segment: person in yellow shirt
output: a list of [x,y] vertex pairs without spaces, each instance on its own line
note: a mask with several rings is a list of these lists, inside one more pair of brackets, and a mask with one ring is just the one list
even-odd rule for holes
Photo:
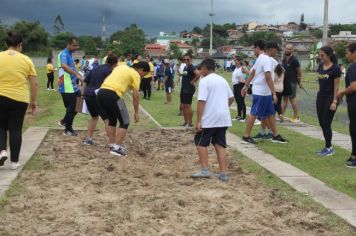
[[[123,98],[124,94],[130,90],[132,90],[132,94],[134,110],[134,121],[139,122],[138,108],[139,110],[139,93],[140,79],[150,72],[150,68],[147,62],[141,61],[134,64],[131,67],[123,65],[114,68],[111,74],[106,78],[97,94],[97,102],[100,108],[100,115],[106,125],[106,130],[110,143],[110,153],[119,156],[127,156],[127,150],[123,146],[123,144],[130,121],[130,117]],[[116,132],[117,120],[120,123],[118,131]]]
[[153,79],[154,73],[154,66],[151,60],[150,56],[146,56],[146,62],[148,62],[150,68],[150,72],[145,75],[143,79],[141,81],[141,90],[143,91],[144,99],[150,100],[152,88],[151,83],[152,82],[154,78]]
[[50,91],[50,90],[55,91],[53,84],[54,80],[54,73],[56,70],[53,65],[52,62],[52,58],[48,58],[47,61],[47,67],[46,65],[47,71],[47,90]]
[[[5,40],[8,48],[6,51],[0,52],[0,166],[3,166],[8,157],[7,152],[7,132],[9,132],[10,141],[9,139],[11,155],[10,154],[11,163],[10,168],[13,170],[17,169],[20,165],[19,160],[22,138],[22,130],[25,114],[29,104],[34,113],[36,109],[37,85],[37,74],[32,60],[28,57],[21,53],[22,49],[22,37],[18,34],[13,32],[9,32]],[[29,89],[29,83],[31,88]],[[29,91],[31,89],[31,94]]]

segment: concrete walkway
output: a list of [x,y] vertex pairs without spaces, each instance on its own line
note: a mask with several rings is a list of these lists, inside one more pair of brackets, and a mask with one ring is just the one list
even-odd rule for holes
[[48,131],[48,129],[46,128],[30,127],[23,133],[22,138],[22,145],[19,158],[21,166],[16,170],[10,170],[10,158],[6,161],[4,166],[0,167],[0,196],[2,196],[11,184],[13,180],[15,180],[28,160],[31,158],[38,148]]

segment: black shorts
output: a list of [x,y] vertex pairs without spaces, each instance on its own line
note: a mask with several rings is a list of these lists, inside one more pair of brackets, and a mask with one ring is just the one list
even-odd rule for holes
[[124,102],[114,91],[106,89],[100,89],[97,95],[97,101],[98,105],[100,108],[100,115],[103,120],[109,120],[109,126],[111,126],[116,127],[117,123],[117,119],[121,125],[118,127],[126,129],[129,127],[130,119],[128,111]]
[[93,117],[97,117],[103,112],[100,112],[100,108],[97,102],[96,96],[85,96],[84,99],[88,110],[92,118]]
[[171,81],[166,81],[165,84],[165,90],[167,94],[171,94],[173,89],[173,82]]
[[185,93],[181,92],[180,95],[180,100],[181,104],[186,104],[191,105],[192,103],[194,93]]
[[196,147],[197,146],[208,147],[210,144],[211,142],[213,145],[217,144],[225,148],[226,148],[227,144],[226,143],[226,135],[227,127],[220,127],[218,128],[204,128],[202,131],[202,132],[196,134],[194,139]]

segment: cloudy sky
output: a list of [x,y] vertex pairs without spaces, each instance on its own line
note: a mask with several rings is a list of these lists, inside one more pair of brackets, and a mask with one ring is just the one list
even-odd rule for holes
[[[181,31],[185,29],[190,30],[195,26],[204,27],[210,20],[208,14],[210,10],[210,0],[102,0],[83,0],[0,0],[0,20],[9,25],[19,20],[38,20],[52,34],[54,19],[58,14],[62,17],[66,30],[78,35],[101,35],[102,16],[106,13],[108,34],[124,28],[134,22],[145,31],[148,36],[155,36],[161,31]],[[301,13],[304,13],[306,23],[322,24],[324,0],[214,0],[214,22],[221,24],[234,22],[238,24],[254,21],[260,23],[277,24],[286,23],[292,21],[299,22]],[[356,22],[356,4],[350,4],[355,0],[329,0],[329,23],[347,23]]]

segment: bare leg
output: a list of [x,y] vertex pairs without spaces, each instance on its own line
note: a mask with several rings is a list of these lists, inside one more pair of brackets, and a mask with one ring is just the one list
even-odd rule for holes
[[294,118],[298,118],[299,116],[298,112],[298,108],[296,98],[292,98],[291,97],[290,102],[292,106],[293,112],[293,116]]
[[127,133],[127,129],[119,128],[118,127],[117,132],[115,139],[115,144],[117,144],[122,145],[125,139],[126,133]]
[[225,149],[224,147],[217,144],[214,145],[216,151],[219,164],[220,173],[221,172],[226,172],[227,170],[226,153]]
[[189,125],[192,125],[193,113],[191,106],[192,105],[187,105],[187,120]]
[[246,125],[244,136],[245,137],[250,137],[253,126],[256,119],[256,116],[250,115],[249,116],[247,120]]
[[275,137],[279,134],[278,133],[276,126],[275,117],[274,115],[270,115],[267,119],[269,121],[267,121],[273,134],[273,137]]
[[282,101],[282,106],[281,104],[282,108],[282,115],[284,115],[288,105],[288,101],[289,97],[287,96],[283,96]]
[[202,168],[208,168],[208,151],[207,147],[197,146],[195,147],[197,147],[197,151],[199,156],[200,162]]
[[115,143],[116,127],[112,126],[111,127],[108,123],[108,120],[103,121],[105,122],[105,128],[107,135],[109,139],[110,144],[114,144]]
[[92,117],[90,121],[88,123],[88,127],[87,136],[88,138],[92,138],[93,134],[97,124],[99,117]]

